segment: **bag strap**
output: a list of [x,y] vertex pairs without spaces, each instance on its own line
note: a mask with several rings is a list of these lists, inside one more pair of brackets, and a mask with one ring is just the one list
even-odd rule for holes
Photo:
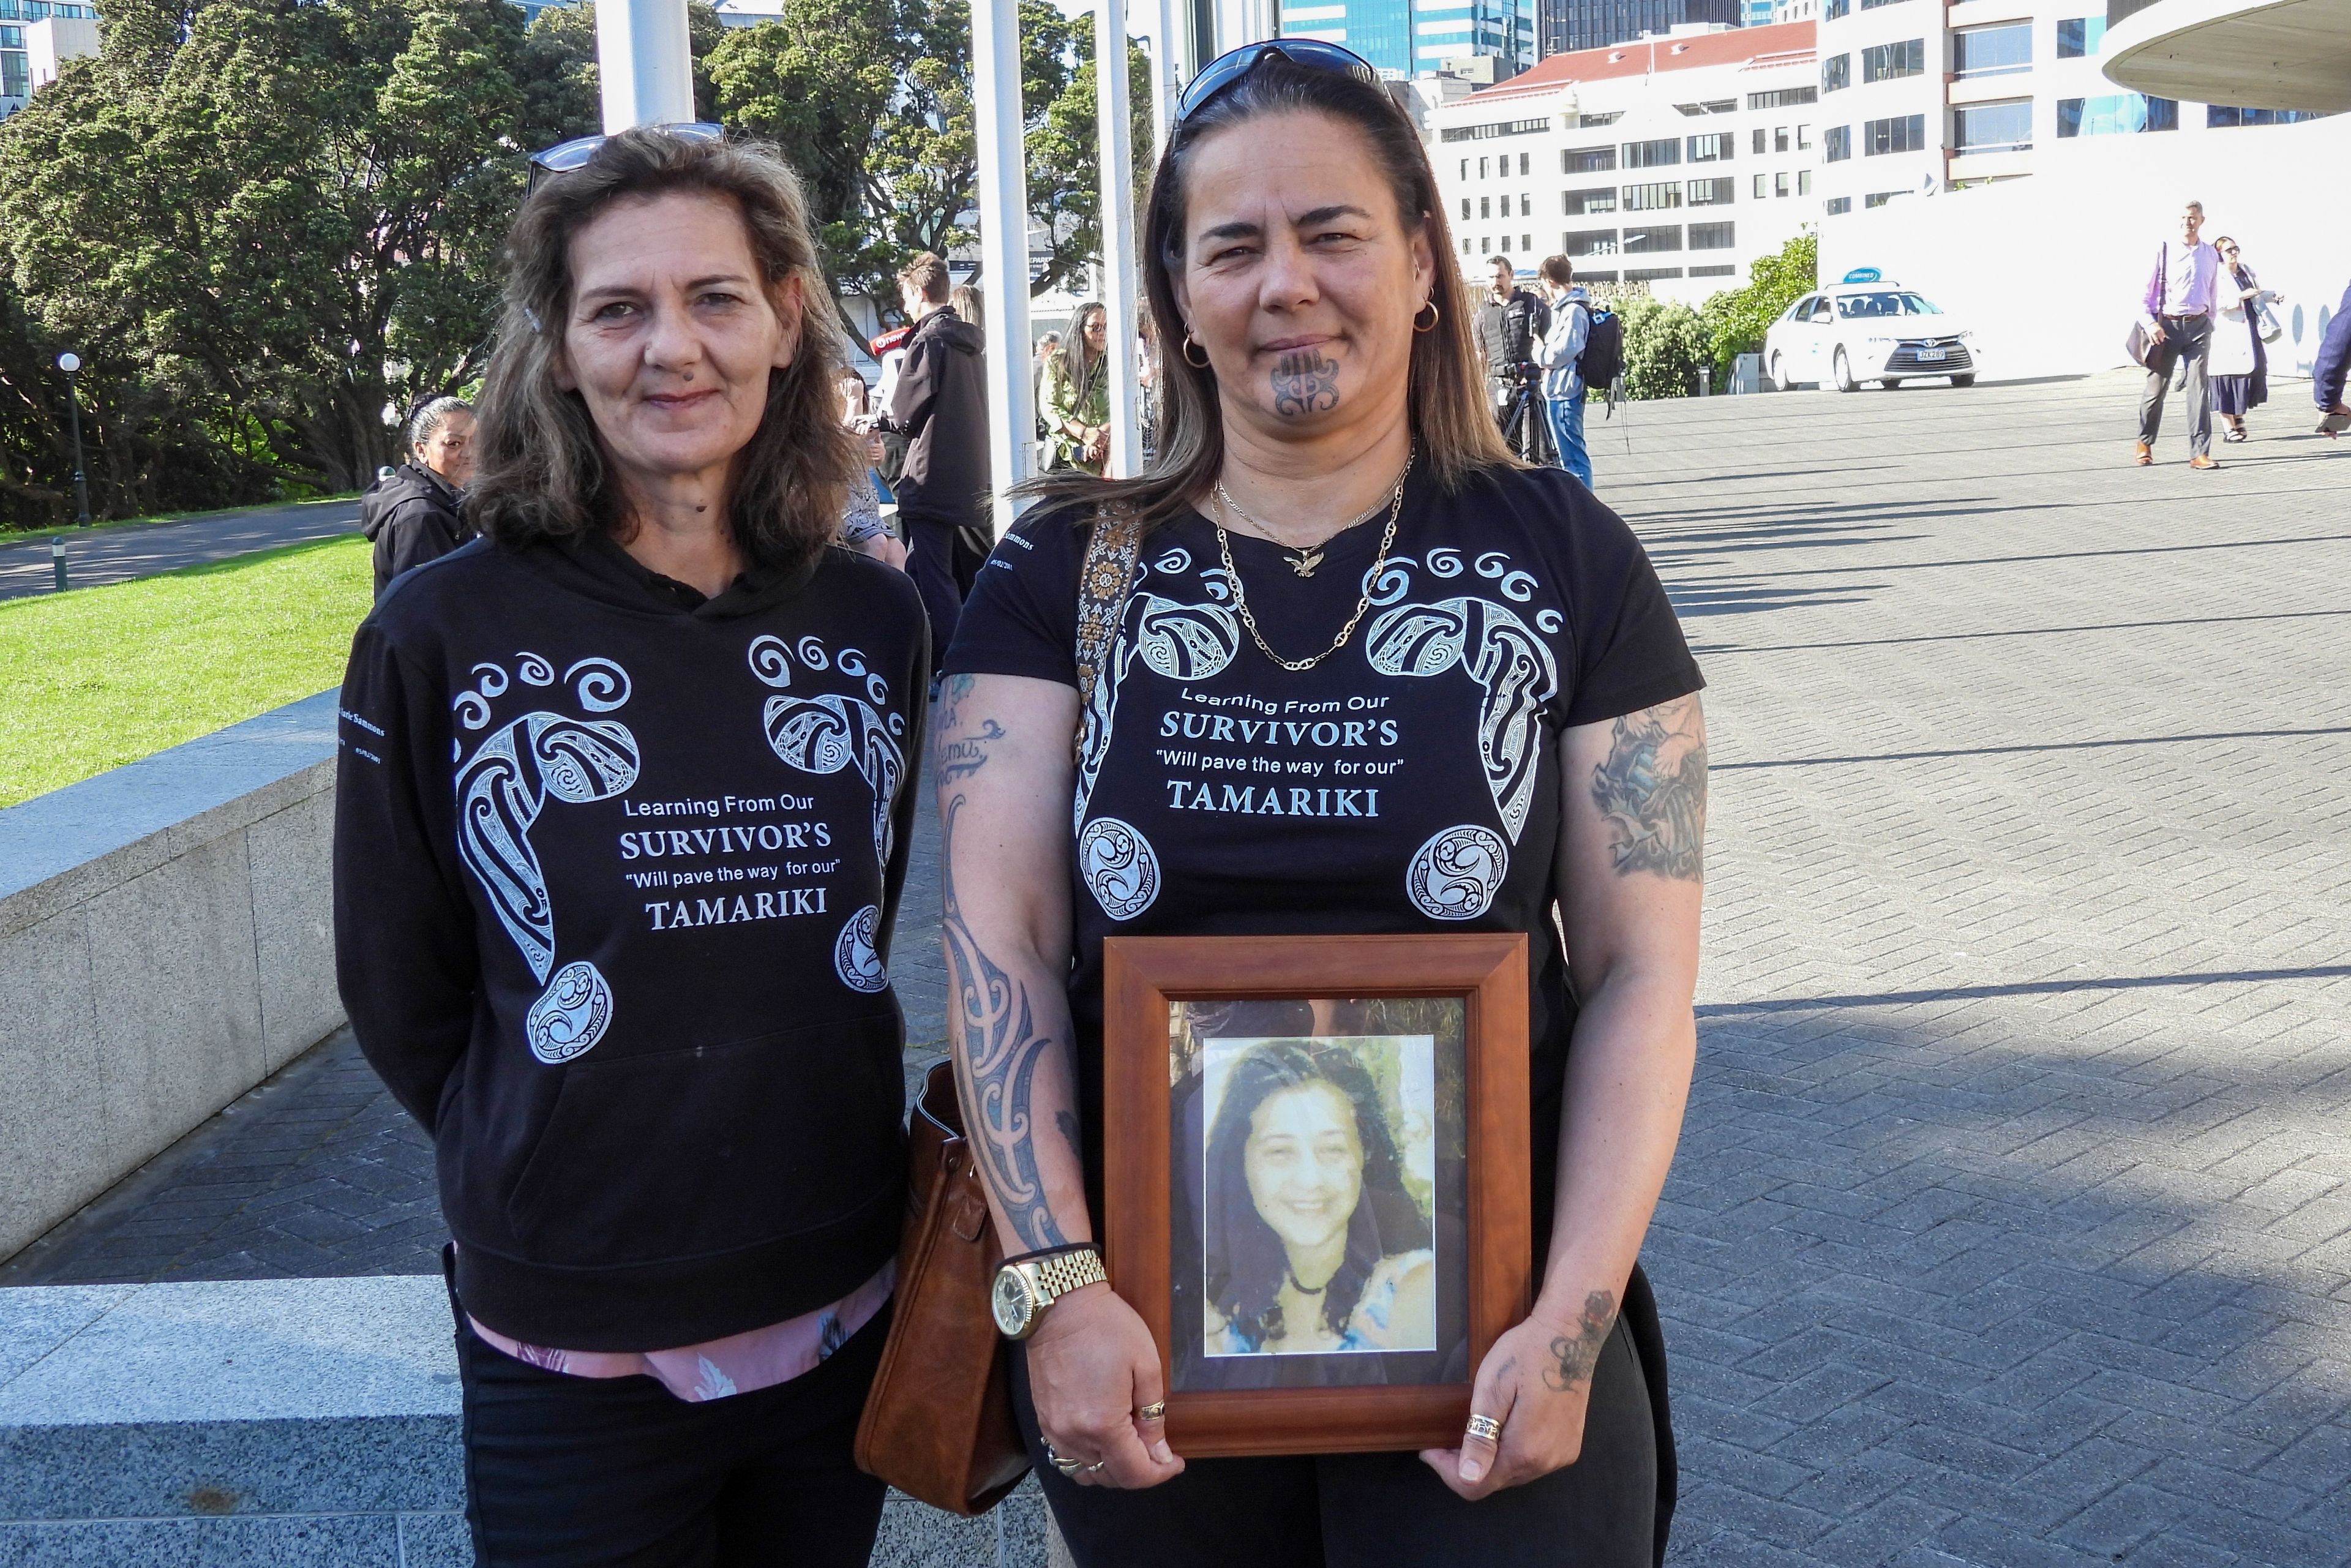
[[1081,744],[1085,714],[1089,712],[1131,589],[1143,536],[1141,523],[1130,511],[1099,508],[1079,576],[1075,649],[1080,699],[1078,732],[1072,738],[1073,748]]

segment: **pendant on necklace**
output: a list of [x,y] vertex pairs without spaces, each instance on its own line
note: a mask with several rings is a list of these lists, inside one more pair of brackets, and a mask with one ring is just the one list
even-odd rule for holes
[[1301,578],[1310,578],[1322,562],[1323,551],[1319,548],[1296,552],[1287,558],[1287,562]]

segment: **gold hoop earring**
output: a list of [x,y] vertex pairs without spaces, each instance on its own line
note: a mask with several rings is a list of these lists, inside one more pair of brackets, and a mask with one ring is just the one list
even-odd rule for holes
[[1429,314],[1429,319],[1426,326],[1421,323],[1419,311],[1416,311],[1413,322],[1414,331],[1425,333],[1434,329],[1441,319],[1441,311],[1432,298],[1424,300],[1423,307]]
[[1198,345],[1188,327],[1179,351],[1186,363],[1196,369],[1208,369],[1211,362],[1202,348],[1202,358],[1196,361],[1192,358],[1191,350]]

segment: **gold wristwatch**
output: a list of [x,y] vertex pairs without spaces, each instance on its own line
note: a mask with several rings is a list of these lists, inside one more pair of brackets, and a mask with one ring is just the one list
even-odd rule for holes
[[1021,1341],[1034,1332],[1046,1308],[1061,1296],[1108,1279],[1099,1251],[1091,1244],[1082,1244],[1006,1261],[998,1270],[990,1296],[995,1323],[1006,1337]]

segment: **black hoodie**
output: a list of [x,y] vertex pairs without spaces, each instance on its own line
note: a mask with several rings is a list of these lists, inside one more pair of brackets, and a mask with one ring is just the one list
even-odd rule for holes
[[906,435],[908,446],[903,473],[893,486],[902,516],[935,517],[958,525],[980,523],[981,497],[990,483],[983,332],[960,319],[951,308],[942,308],[924,317],[912,333],[888,413],[891,426]]
[[438,475],[419,464],[407,462],[375,482],[360,499],[361,532],[373,545],[374,592],[380,600],[392,579],[413,567],[451,552],[476,535],[463,517],[458,492]]
[[903,1020],[886,973],[890,936],[907,862],[927,651],[923,607],[903,574],[836,547],[792,576],[748,573],[714,600],[651,572],[603,537],[517,551],[481,539],[401,578],[358,632],[342,694],[334,874],[340,988],[362,1051],[435,1140],[444,1212],[458,1244],[458,1289],[467,1312],[517,1340],[580,1350],[643,1351],[702,1342],[785,1320],[839,1298],[876,1272],[896,1249],[902,1207]]

